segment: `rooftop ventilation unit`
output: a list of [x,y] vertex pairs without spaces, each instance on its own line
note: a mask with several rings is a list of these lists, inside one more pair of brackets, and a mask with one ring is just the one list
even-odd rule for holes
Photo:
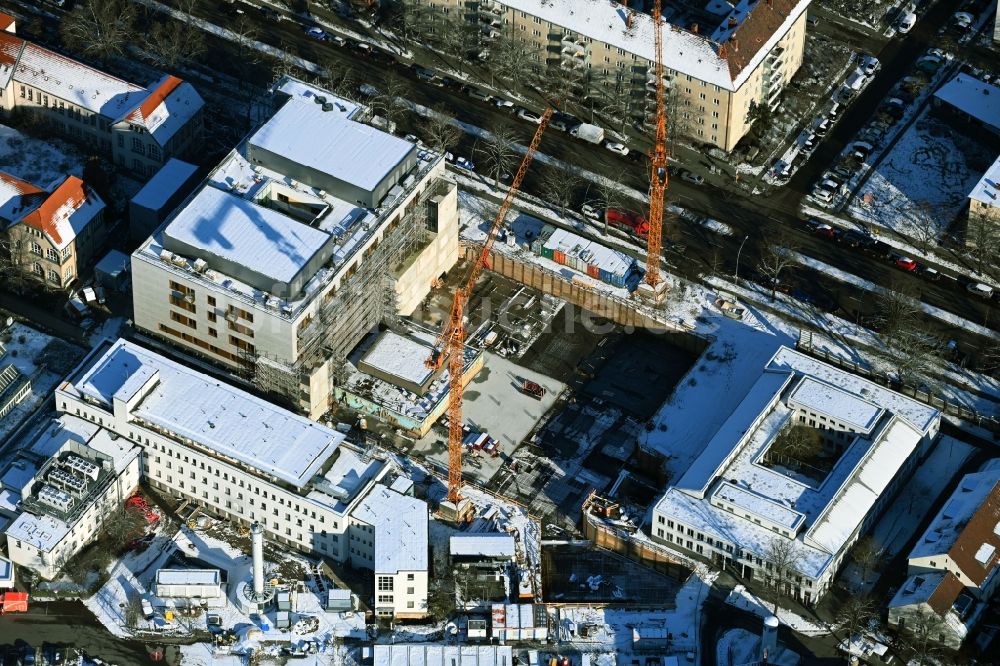
[[207,269],[208,265],[207,261],[199,257],[194,263],[194,270],[199,273],[203,273]]
[[64,466],[82,476],[88,477],[95,482],[99,475],[99,465],[75,455],[70,455],[62,461]]
[[53,468],[47,475],[47,481],[54,486],[66,491],[76,497],[81,497],[86,493],[87,483],[84,478],[68,471],[62,468]]
[[63,512],[67,512],[72,508],[74,501],[68,494],[49,485],[44,485],[38,494],[38,501],[41,503]]

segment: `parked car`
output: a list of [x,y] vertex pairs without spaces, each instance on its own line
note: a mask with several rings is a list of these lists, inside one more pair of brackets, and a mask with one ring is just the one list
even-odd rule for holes
[[967,12],[959,12],[953,15],[952,26],[958,31],[964,33],[970,30],[974,22],[974,16]]
[[685,169],[682,169],[679,174],[681,179],[688,182],[693,184],[700,185],[704,183],[704,179],[701,175],[697,174]]
[[825,118],[815,127],[814,132],[817,136],[822,137],[826,135],[830,128],[832,124],[831,120],[829,118]]
[[993,287],[982,283],[968,283],[966,286],[967,291],[978,296],[986,298],[992,298],[994,293]]
[[464,157],[457,156],[454,161],[455,166],[456,166],[469,171],[474,171],[475,169],[474,164],[468,159]]
[[835,233],[835,229],[831,225],[827,224],[820,224],[813,228],[815,234],[825,237],[830,238],[834,237]]
[[592,219],[599,220],[602,216],[602,212],[600,208],[596,206],[589,204],[583,204],[581,208],[581,212],[584,216]]
[[416,76],[420,79],[424,81],[430,81],[434,79],[436,75],[433,71],[427,68],[418,65],[414,65],[413,70]]
[[625,156],[629,154],[629,148],[623,144],[619,142],[612,142],[608,141],[604,143],[604,147],[608,150],[615,153],[620,155]]
[[914,26],[917,20],[916,14],[912,12],[904,12],[897,21],[895,26],[898,33],[907,34]]
[[501,109],[513,109],[515,105],[512,101],[506,99],[500,98],[494,98],[494,105]]
[[918,267],[918,273],[923,277],[928,280],[932,281],[936,281],[940,279],[941,275],[936,269],[926,266],[922,265]]
[[418,145],[422,145],[423,141],[413,134],[406,134],[403,138],[407,141]]
[[944,64],[944,59],[934,56],[924,56],[916,61],[915,66],[917,70],[929,74],[935,73]]
[[833,102],[833,103],[827,113],[827,116],[832,119],[837,117],[842,110],[842,104],[839,102]]
[[541,116],[530,110],[520,107],[516,113],[517,117],[537,124],[541,122]]
[[904,256],[894,256],[894,265],[907,271],[915,271],[918,267],[918,263],[914,259]]
[[838,242],[852,248],[860,248],[864,240],[865,236],[859,232],[852,230],[847,230],[836,238]]
[[483,102],[488,102],[492,99],[491,95],[480,89],[473,86],[467,86],[462,90],[469,96]]
[[808,152],[812,152],[818,144],[819,140],[815,133],[811,133],[803,140],[803,149]]
[[831,203],[834,197],[833,192],[829,191],[818,186],[812,191],[812,196],[819,201],[823,203]]
[[328,39],[327,33],[320,28],[315,26],[311,26],[313,27],[309,27],[305,30],[305,34],[311,37],[319,40],[324,41]]
[[866,75],[870,77],[878,71],[881,67],[880,61],[875,57],[871,55],[864,55],[860,61],[859,69]]

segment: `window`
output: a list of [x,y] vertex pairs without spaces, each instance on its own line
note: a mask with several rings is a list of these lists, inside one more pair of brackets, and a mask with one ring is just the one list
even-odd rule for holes
[[413,573],[408,573],[407,576],[407,581],[414,581],[414,577],[415,578]]
[[44,275],[43,269],[40,263],[35,262],[32,267],[32,271],[34,274],[39,276]]
[[119,133],[117,136],[117,141],[118,147],[123,148],[124,146],[124,139],[123,135]]
[[54,249],[50,248],[46,252],[46,258],[50,261],[57,263],[59,263],[59,255]]
[[61,284],[61,277],[59,273],[53,270],[48,270],[48,280],[56,284]]
[[135,171],[140,172],[142,171],[142,163],[141,161],[137,159],[133,159],[133,163],[132,163],[134,172]]
[[41,245],[35,242],[30,242],[30,248],[31,252],[41,257],[43,253]]
[[171,320],[182,324],[190,328],[195,329],[197,328],[197,322],[193,319],[180,314],[174,311],[170,311],[170,318]]
[[150,158],[158,161],[161,160],[161,152],[158,146],[151,144],[148,148],[148,155]]
[[218,334],[216,329],[211,327],[207,329],[210,337],[217,338]]
[[61,256],[63,260],[68,260],[71,256],[71,251],[70,247],[65,247],[61,252]]
[[143,143],[141,138],[137,137],[132,137],[132,151],[141,154],[145,152]]
[[394,582],[392,576],[378,576],[377,583],[377,591],[393,591],[393,586]]

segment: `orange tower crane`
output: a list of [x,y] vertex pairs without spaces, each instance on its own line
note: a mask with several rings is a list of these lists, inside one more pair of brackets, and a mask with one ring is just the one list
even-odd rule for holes
[[517,193],[543,134],[554,112],[550,107],[542,114],[542,118],[496,216],[492,223],[477,259],[470,267],[466,278],[455,293],[449,318],[442,332],[436,340],[434,356],[428,360],[428,365],[436,369],[441,367],[447,359],[449,374],[449,392],[447,413],[449,421],[449,463],[448,500],[456,505],[459,501],[462,482],[462,457],[463,435],[462,410],[465,338],[465,309],[476,281],[483,268],[487,266],[491,248]]
[[661,0],[655,0],[652,15],[654,25],[655,47],[656,105],[656,124],[654,144],[650,154],[651,167],[650,186],[649,228],[647,240],[646,283],[655,290],[660,281],[661,238],[662,234],[664,200],[668,183],[666,137],[666,118],[664,67],[662,54],[663,38],[663,25],[661,7]]

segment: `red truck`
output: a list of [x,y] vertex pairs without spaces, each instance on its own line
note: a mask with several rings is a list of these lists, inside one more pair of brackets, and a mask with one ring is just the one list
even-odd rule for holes
[[626,231],[641,238],[645,238],[648,236],[649,228],[648,220],[641,214],[622,208],[607,208],[604,213],[605,221],[609,226]]
[[545,389],[539,384],[527,379],[521,379],[520,381],[519,388],[521,392],[531,396],[539,400],[545,395]]

